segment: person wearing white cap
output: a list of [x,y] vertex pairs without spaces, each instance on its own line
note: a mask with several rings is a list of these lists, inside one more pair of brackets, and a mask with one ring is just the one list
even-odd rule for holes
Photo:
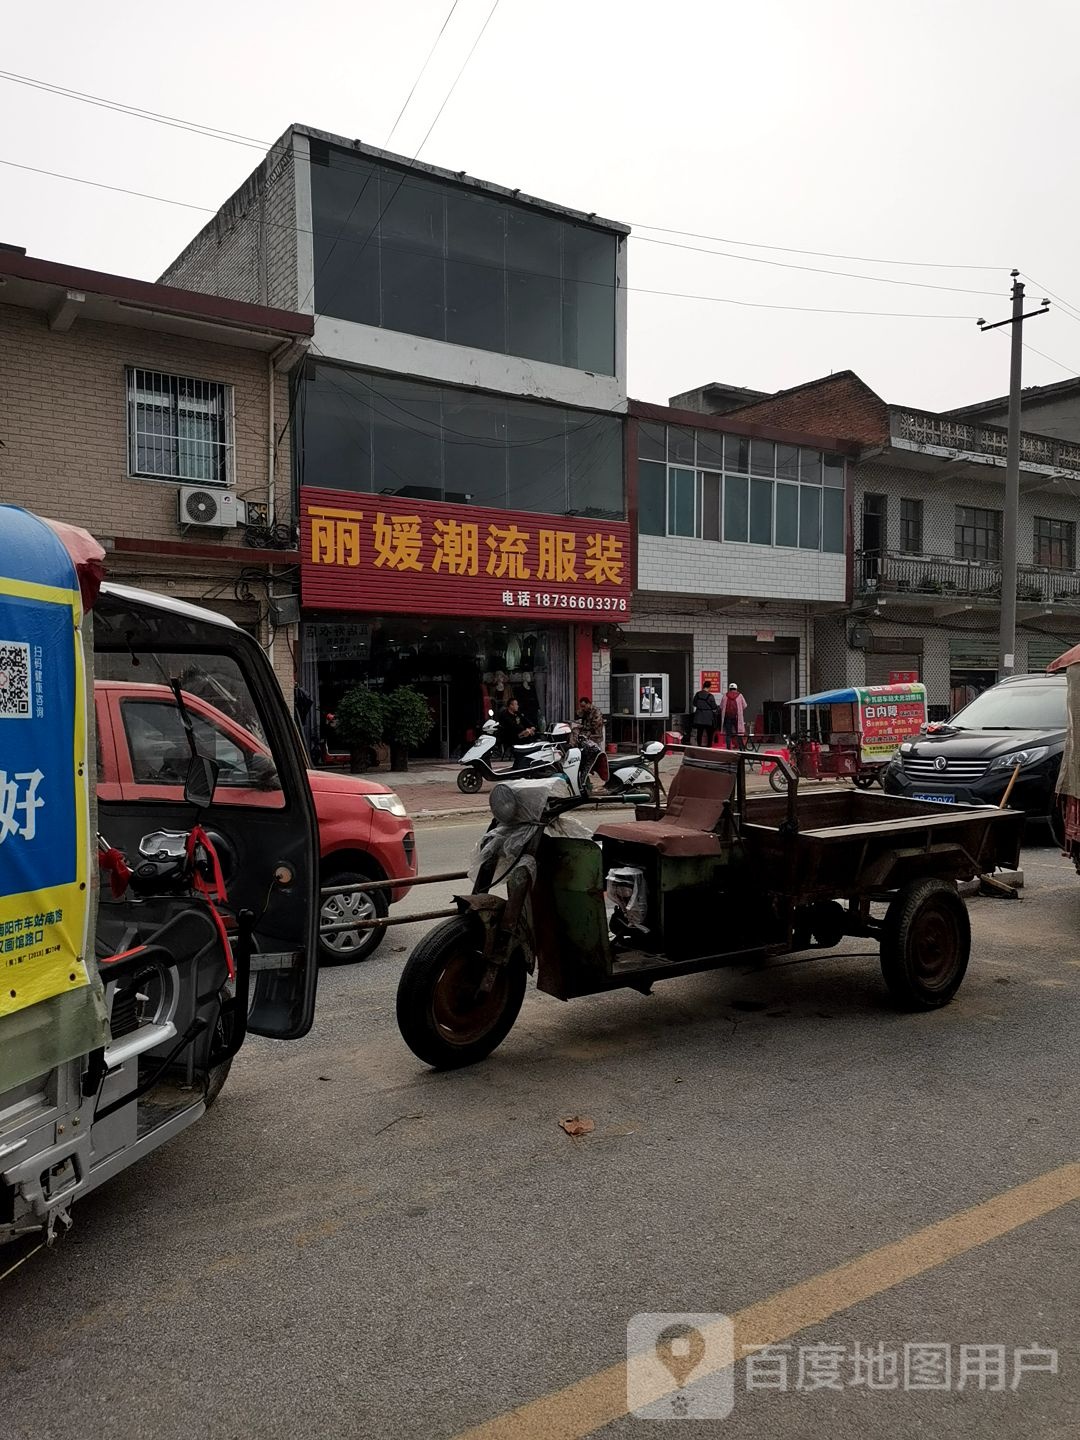
[[745,740],[746,726],[745,721],[746,701],[735,682],[730,682],[721,706],[722,727],[726,749],[745,749]]

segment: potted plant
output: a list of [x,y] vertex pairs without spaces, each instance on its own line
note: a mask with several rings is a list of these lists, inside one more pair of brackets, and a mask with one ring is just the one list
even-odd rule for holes
[[424,742],[433,727],[434,722],[427,699],[422,693],[408,686],[399,686],[385,697],[385,735],[390,747],[390,769],[395,770],[408,770],[408,751]]
[[336,729],[348,748],[350,755],[350,771],[354,773],[369,768],[372,762],[374,747],[383,739],[386,719],[386,700],[382,694],[363,685],[357,685],[345,693],[338,705],[335,716]]

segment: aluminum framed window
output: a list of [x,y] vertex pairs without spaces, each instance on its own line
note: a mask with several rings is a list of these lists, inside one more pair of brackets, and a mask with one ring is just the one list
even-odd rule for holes
[[[639,526],[642,533],[779,548],[804,549],[843,554],[845,534],[845,457],[772,441],[727,435],[714,431],[642,422],[638,427],[639,487]],[[690,479],[696,467],[696,486]]]
[[126,371],[129,474],[134,476],[186,483],[226,486],[234,483],[233,388],[228,384],[130,367]]

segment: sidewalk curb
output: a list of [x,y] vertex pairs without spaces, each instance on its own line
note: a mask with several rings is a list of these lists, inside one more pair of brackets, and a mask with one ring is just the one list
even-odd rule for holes
[[486,805],[482,807],[472,807],[454,808],[442,810],[422,810],[411,813],[410,817],[414,824],[424,823],[446,819],[476,816],[481,817],[491,813]]

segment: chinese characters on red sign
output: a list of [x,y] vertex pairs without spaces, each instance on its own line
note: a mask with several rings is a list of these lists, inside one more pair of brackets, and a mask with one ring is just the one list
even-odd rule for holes
[[862,759],[867,760],[887,760],[902,742],[917,734],[926,717],[925,693],[921,687],[913,689],[900,683],[886,687],[878,687],[872,692],[862,691],[861,718],[862,744]]
[[485,509],[305,487],[301,491],[302,597],[304,605],[346,610],[488,616],[540,611],[548,618],[571,620],[598,613],[629,616],[630,578],[629,529],[627,523]]

